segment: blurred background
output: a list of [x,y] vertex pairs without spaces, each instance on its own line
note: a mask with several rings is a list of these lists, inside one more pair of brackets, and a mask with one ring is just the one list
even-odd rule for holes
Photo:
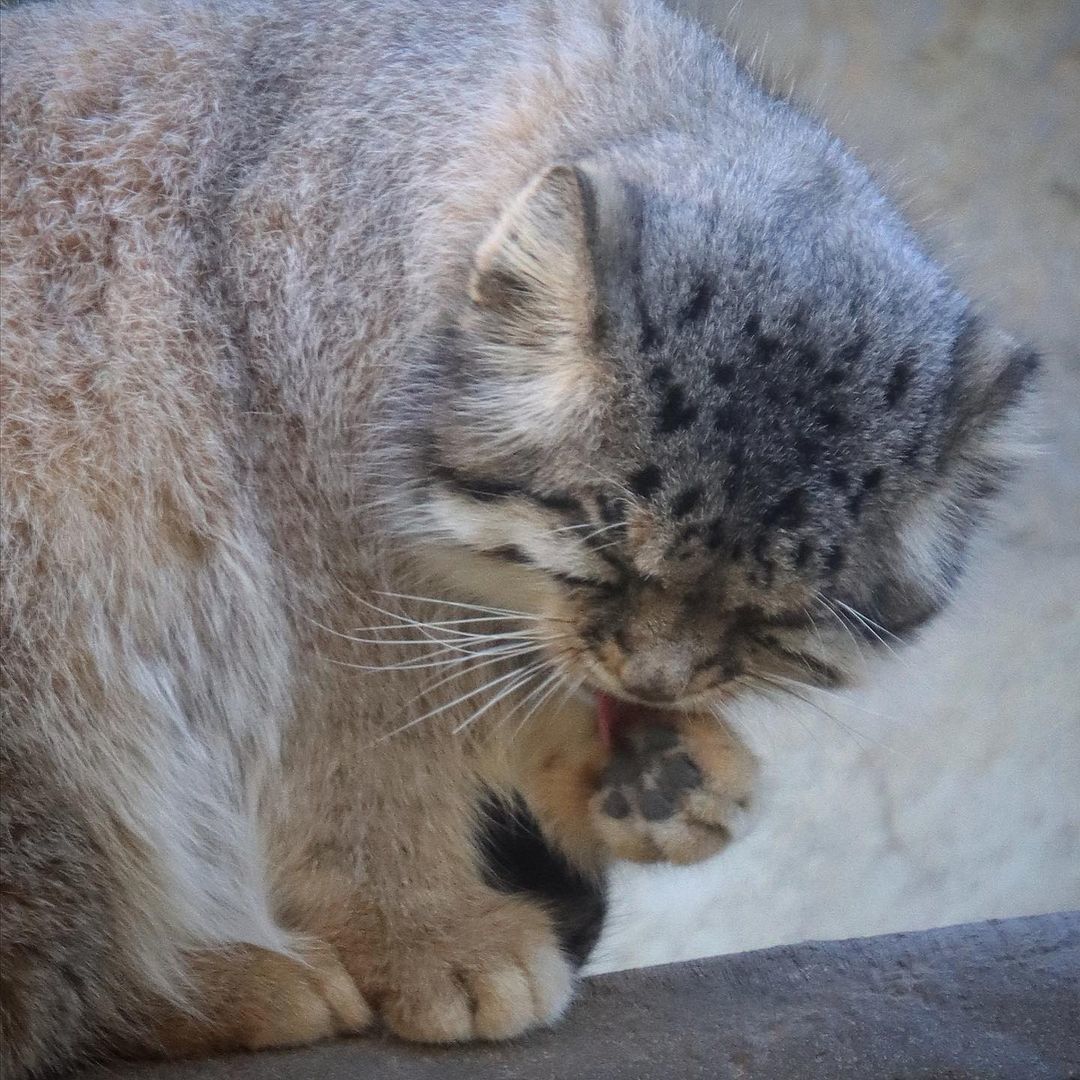
[[824,118],[872,168],[958,278],[1008,328],[1038,345],[1047,355],[1039,452],[1003,506],[953,610],[901,657],[879,667],[858,694],[817,696],[813,706],[750,705],[738,719],[765,765],[765,804],[754,834],[708,865],[683,870],[626,868],[618,874],[613,917],[592,966],[604,970],[753,948],[816,937],[844,937],[1080,907],[1080,0],[741,0],[671,0],[672,5],[720,30],[767,80]]

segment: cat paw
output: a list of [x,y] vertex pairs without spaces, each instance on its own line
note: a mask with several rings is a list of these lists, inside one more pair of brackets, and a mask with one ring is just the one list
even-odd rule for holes
[[636,862],[666,861],[677,864],[693,864],[714,855],[748,830],[757,768],[753,757],[728,731],[712,718],[689,718],[676,726],[641,726],[621,731],[589,807],[594,829],[614,856]]
[[532,1028],[553,1023],[563,1014],[573,994],[573,969],[560,948],[546,915],[528,903],[499,897],[483,915],[458,926],[447,926],[437,936],[427,927],[412,935],[401,934],[398,948],[384,962],[381,988],[375,992],[385,1026],[398,1036],[411,1041],[438,1043],[509,1039]]
[[251,1051],[304,1045],[335,1036],[357,1034],[371,1027],[375,1016],[333,949],[321,943],[313,943],[296,958],[245,945],[196,954],[189,958],[188,975],[195,992],[195,1011],[179,1010],[173,1005],[163,1003],[146,1017],[146,1033],[137,1044],[122,1048],[126,1056],[186,1058],[237,1051]]

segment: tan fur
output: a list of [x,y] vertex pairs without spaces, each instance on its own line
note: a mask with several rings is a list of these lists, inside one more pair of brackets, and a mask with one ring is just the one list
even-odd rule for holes
[[[515,543],[554,564],[571,548],[533,507],[488,517],[448,492],[419,524],[401,519],[411,445],[399,430],[448,310],[488,338],[476,363],[510,373],[503,384],[468,383],[453,405],[471,418],[463,431],[432,417],[447,464],[500,474],[527,446],[561,450],[573,478],[594,469],[614,384],[580,347],[595,317],[579,174],[604,190],[603,148],[633,136],[635,178],[690,204],[719,188],[691,137],[754,92],[713,42],[650,0],[536,0],[454,9],[419,0],[207,3],[114,2],[31,5],[3,16],[3,437],[2,442],[4,841],[3,1063],[18,1077],[114,1045],[170,1056],[297,1043],[365,1028],[375,1013],[399,1036],[432,1042],[507,1037],[557,1018],[569,1002],[573,972],[544,908],[485,883],[474,846],[481,793],[522,791],[548,838],[594,875],[614,857],[690,862],[716,852],[741,829],[754,763],[706,707],[719,674],[691,674],[716,612],[683,618],[695,657],[665,653],[681,615],[654,578],[673,537],[637,509],[629,531],[647,585],[631,615],[634,661],[614,646],[594,663],[578,634],[586,612],[548,579],[441,543],[449,532],[479,547],[510,529]],[[689,708],[677,730],[704,783],[664,822],[614,821],[597,811],[598,785],[611,760],[585,686],[641,695],[664,689]],[[523,659],[423,670],[416,661],[454,659],[459,623],[486,601]],[[505,274],[530,276],[542,310],[508,320]],[[562,667],[566,682],[540,683],[528,646]],[[649,133],[677,144],[688,165],[674,170]],[[735,606],[757,594],[732,576],[722,593]],[[598,572],[577,544],[562,572]],[[400,45],[403,27],[426,49],[422,65]]]

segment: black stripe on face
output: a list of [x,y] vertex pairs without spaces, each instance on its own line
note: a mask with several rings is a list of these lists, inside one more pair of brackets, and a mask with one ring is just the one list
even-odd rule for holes
[[579,500],[571,494],[561,491],[536,492],[511,481],[505,481],[481,475],[472,475],[445,465],[435,465],[432,470],[434,477],[457,494],[481,502],[492,502],[512,498],[524,499],[544,508],[558,513],[585,517],[584,508]]
[[797,666],[800,679],[815,686],[826,688],[835,688],[842,687],[845,681],[841,672],[832,665],[804,652],[788,648],[771,635],[748,634],[749,638],[773,654]]
[[547,909],[563,950],[575,965],[583,965],[599,938],[607,910],[606,888],[602,880],[586,873],[577,867],[545,838],[537,821],[519,794],[505,800],[486,790],[481,797],[477,822],[476,843],[481,872],[486,884],[499,892],[531,898]]

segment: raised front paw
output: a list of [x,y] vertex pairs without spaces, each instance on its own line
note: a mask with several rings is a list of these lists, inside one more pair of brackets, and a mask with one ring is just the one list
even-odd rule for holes
[[361,943],[345,960],[361,988],[375,1002],[386,1026],[400,1037],[413,1041],[441,1043],[512,1038],[531,1028],[552,1023],[562,1015],[572,997],[573,970],[558,943],[547,915],[531,903],[491,892],[461,897],[454,919],[418,917],[415,925],[396,926],[392,939],[374,955]]
[[601,774],[598,789],[590,800],[589,809],[594,829],[615,856],[637,862],[667,861],[678,864],[696,863],[716,853],[747,830],[757,769],[752,755],[713,717],[687,717],[674,726],[636,726],[619,732],[610,761]]

